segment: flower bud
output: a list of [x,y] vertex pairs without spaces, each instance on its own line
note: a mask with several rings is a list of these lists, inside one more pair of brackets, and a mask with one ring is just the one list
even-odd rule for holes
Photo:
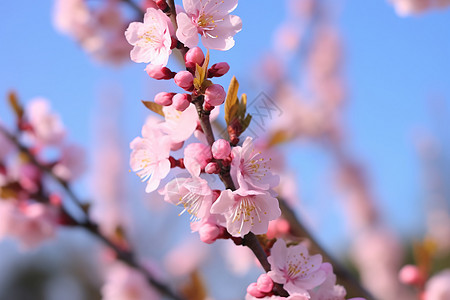
[[219,168],[218,164],[214,162],[212,162],[208,163],[205,167],[205,172],[209,174],[217,174],[219,172]]
[[215,141],[212,146],[212,154],[215,159],[224,159],[228,157],[230,155],[231,151],[231,147],[228,141],[227,141],[223,139],[218,139],[220,140]]
[[268,293],[272,291],[273,285],[274,285],[272,280],[267,274],[264,274],[260,275],[257,281],[257,286],[258,290],[264,293]]
[[176,73],[167,68],[160,65],[156,65],[148,64],[145,70],[150,77],[157,80],[166,80],[174,78],[174,77]]
[[166,1],[167,0],[155,0],[153,1],[157,4],[155,5],[164,12],[165,12],[165,13],[169,11],[169,7]]
[[208,71],[208,78],[216,77],[220,77],[224,75],[229,71],[230,67],[228,63],[224,62],[220,62],[213,65],[211,67]]
[[247,291],[247,293],[254,297],[258,298],[262,298],[266,296],[266,293],[261,292],[258,288],[256,283],[252,283],[248,286]]
[[175,94],[172,99],[174,108],[179,111],[183,111],[188,108],[190,104],[191,96],[187,94]]
[[221,231],[218,226],[209,223],[205,223],[205,224],[201,226],[199,230],[199,234],[201,241],[208,244],[212,244],[219,236],[221,232]]
[[163,106],[168,106],[172,104],[172,98],[174,97],[175,93],[160,92],[155,96],[154,101],[158,104],[162,105]]
[[224,89],[221,85],[217,84],[213,84],[206,89],[205,94],[205,102],[212,106],[217,106],[223,104],[225,100],[226,94],[225,90]]
[[174,80],[177,85],[187,91],[192,91],[193,89],[193,82],[194,78],[192,74],[188,71],[180,71],[174,76]]
[[205,57],[202,51],[199,47],[196,47],[192,48],[187,52],[185,56],[185,60],[186,64],[193,64],[194,68],[196,63],[197,64],[201,66],[203,64]]
[[406,265],[400,270],[399,275],[399,280],[403,283],[409,285],[419,285],[421,284],[423,280],[420,271],[418,267],[414,265]]

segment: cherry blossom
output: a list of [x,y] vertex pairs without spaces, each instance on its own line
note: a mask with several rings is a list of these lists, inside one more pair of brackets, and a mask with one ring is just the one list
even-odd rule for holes
[[211,213],[222,214],[226,217],[226,227],[228,232],[233,236],[240,236],[242,237],[251,231],[256,234],[263,234],[267,232],[269,221],[273,220],[279,217],[281,214],[277,199],[273,197],[268,193],[263,191],[256,191],[240,189],[233,192],[228,189],[221,193],[219,197],[213,205],[211,209]]
[[173,143],[183,142],[189,138],[193,133],[197,126],[198,117],[197,112],[195,106],[191,105],[182,112],[176,110],[176,108],[171,106],[163,107],[163,111],[165,118],[165,122],[160,125],[163,132],[168,135]]
[[142,273],[122,263],[117,263],[109,269],[107,274],[105,283],[101,289],[102,299],[107,300],[121,300],[125,299],[130,300],[157,300],[161,299],[157,292],[150,287],[147,280]]
[[22,249],[26,250],[34,248],[41,244],[42,242],[51,238],[55,235],[56,227],[56,220],[57,216],[56,211],[53,207],[40,203],[24,204],[22,207],[11,201],[4,201],[0,199],[0,238],[7,236],[12,236],[19,240]]
[[133,61],[140,63],[150,63],[155,65],[159,65],[163,67],[167,65],[169,57],[172,51],[170,48],[172,43],[171,35],[173,34],[173,27],[169,18],[160,10],[152,8],[148,8],[146,13],[144,16],[144,22],[134,22],[130,24],[125,33],[125,35],[129,43],[134,46],[134,47],[130,54]]
[[228,15],[237,7],[238,1],[236,0],[183,0],[183,5],[186,12],[182,12],[178,13],[177,18],[178,28],[176,34],[177,38],[189,48],[197,46],[199,39],[198,34],[200,34],[203,45],[209,49],[224,50],[228,50],[234,46],[235,42],[233,36],[242,29],[242,21],[238,16]]
[[33,129],[33,137],[40,143],[44,145],[55,145],[61,142],[65,135],[65,130],[59,115],[52,112],[49,102],[43,98],[35,98],[27,105],[26,110],[27,115],[30,123]]
[[87,167],[86,165],[84,148],[81,147],[75,144],[71,144],[69,145],[64,145],[61,150],[61,157],[57,164],[52,168],[53,172],[59,177],[67,181],[75,180],[76,179],[83,174]]
[[424,300],[443,300],[450,299],[450,269],[446,269],[430,278],[426,284],[425,289]]
[[132,151],[130,159],[130,165],[133,171],[144,181],[148,180],[146,188],[146,192],[149,193],[157,189],[162,179],[166,177],[170,170],[170,163],[169,159],[171,142],[170,138],[162,133],[159,127],[160,120],[149,117],[142,129],[142,137],[137,137],[129,144]]
[[249,294],[247,294],[245,298],[245,300],[262,300],[260,299],[267,300],[280,300],[284,299],[289,300],[309,300],[309,298],[303,295],[297,294],[290,295],[290,296],[286,298],[287,297],[274,296],[259,298],[253,296]]
[[168,183],[165,187],[164,192],[165,197],[164,200],[175,205],[182,205],[184,208],[180,215],[187,211],[192,216],[191,219],[201,219],[209,215],[209,211],[211,207],[213,195],[207,181],[199,177],[194,177],[190,178],[176,178]]
[[336,276],[333,272],[333,268],[331,264],[327,263],[322,263],[321,269],[327,273],[327,276],[324,282],[317,288],[310,292],[311,298],[313,300],[345,300],[346,292],[345,287],[336,284]]
[[279,178],[277,175],[273,175],[270,169],[270,158],[268,159],[261,154],[261,152],[257,152],[255,148],[251,137],[247,137],[242,147],[238,146],[233,148],[232,153],[231,175],[235,184],[244,189],[255,189],[268,190],[275,187],[279,184]]
[[272,248],[271,255],[267,258],[271,266],[271,271],[267,273],[272,279],[273,281],[284,285],[285,290],[291,294],[297,293],[307,297],[311,297],[308,291],[320,285],[325,281],[327,274],[321,267],[322,265],[322,257],[319,253],[310,257],[308,250],[305,245],[301,244],[295,246],[287,247],[285,241],[279,238]]
[[201,172],[206,166],[212,158],[211,149],[209,146],[202,143],[190,143],[184,150],[184,164],[191,175],[195,176],[199,176]]

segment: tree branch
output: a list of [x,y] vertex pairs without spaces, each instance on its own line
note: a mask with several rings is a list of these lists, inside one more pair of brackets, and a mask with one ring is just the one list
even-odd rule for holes
[[135,254],[131,251],[122,250],[109,239],[100,232],[97,224],[91,221],[88,214],[84,208],[83,204],[67,182],[56,175],[51,168],[41,164],[25,145],[22,144],[17,137],[1,126],[0,127],[0,133],[10,140],[19,149],[21,153],[25,154],[32,164],[48,175],[62,187],[68,195],[71,200],[80,208],[84,215],[85,220],[80,222],[73,219],[79,227],[83,228],[102,241],[116,253],[118,259],[130,266],[140,271],[146,278],[149,284],[159,291],[162,294],[176,300],[184,300],[183,298],[177,295],[166,285],[158,281],[144,268],[138,263]]

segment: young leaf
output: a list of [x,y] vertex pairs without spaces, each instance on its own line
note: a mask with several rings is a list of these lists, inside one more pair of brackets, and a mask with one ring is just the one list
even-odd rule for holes
[[237,95],[239,87],[239,84],[234,75],[230,83],[225,103],[225,120],[228,126],[232,121],[236,116],[238,112],[238,100]]
[[162,109],[164,107],[161,105],[151,101],[147,101],[141,100],[144,105],[149,109],[154,112],[164,117],[164,113]]

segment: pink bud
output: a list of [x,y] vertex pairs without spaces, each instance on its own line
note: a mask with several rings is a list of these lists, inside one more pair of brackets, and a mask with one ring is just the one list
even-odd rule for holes
[[205,94],[205,102],[212,106],[217,106],[223,104],[225,100],[226,94],[225,90],[224,89],[221,85],[217,84],[213,84],[206,89]]
[[174,108],[179,111],[183,111],[189,107],[190,103],[191,96],[187,94],[175,94],[172,99]]
[[272,279],[266,274],[261,274],[263,275],[260,275],[257,281],[257,286],[258,290],[262,292],[267,293],[271,292],[274,284],[273,283]]
[[174,80],[177,85],[187,91],[192,91],[193,89],[193,82],[194,78],[192,74],[188,71],[180,71],[175,75]]
[[163,12],[167,12],[169,9],[167,2],[164,0],[155,0],[155,2],[158,8],[162,10]]
[[220,77],[224,75],[229,71],[230,67],[228,63],[224,62],[220,62],[213,65],[211,67],[208,71],[208,78],[216,77]]
[[174,78],[174,77],[176,73],[171,71],[171,70],[166,67],[163,67],[159,65],[156,65],[148,64],[145,70],[148,74],[151,77],[157,80],[166,80]]
[[420,271],[418,267],[414,265],[406,265],[400,270],[399,275],[399,280],[403,283],[409,285],[418,285],[422,283],[422,277]]
[[219,168],[218,164],[214,162],[211,162],[207,164],[205,168],[205,172],[209,174],[217,174],[219,172]]
[[203,64],[205,57],[202,51],[199,47],[196,47],[192,48],[187,52],[185,56],[185,60],[186,64],[193,64],[194,68],[196,63],[197,64],[201,66]]
[[221,231],[218,226],[209,223],[205,223],[205,224],[201,226],[199,230],[199,234],[201,241],[208,244],[212,244],[219,236],[221,232]]
[[266,296],[266,293],[261,292],[258,288],[256,283],[252,283],[248,286],[247,291],[247,293],[254,297],[258,298],[262,298]]
[[224,159],[228,157],[230,155],[231,151],[231,147],[228,141],[227,141],[223,139],[218,139],[220,140],[215,141],[212,146],[212,154],[215,159]]
[[172,99],[175,94],[175,93],[160,92],[155,96],[154,101],[158,104],[162,105],[163,106],[168,106],[172,104]]

